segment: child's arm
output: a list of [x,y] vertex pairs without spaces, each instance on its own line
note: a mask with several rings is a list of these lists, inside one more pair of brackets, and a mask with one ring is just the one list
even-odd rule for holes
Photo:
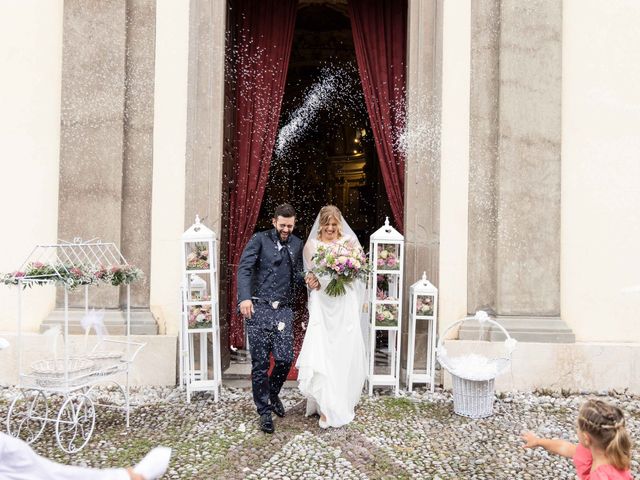
[[550,439],[540,438],[531,432],[527,432],[522,435],[522,439],[526,442],[523,448],[530,448],[541,447],[550,452],[561,456],[571,458],[575,455],[576,449],[576,445],[567,441],[559,439]]

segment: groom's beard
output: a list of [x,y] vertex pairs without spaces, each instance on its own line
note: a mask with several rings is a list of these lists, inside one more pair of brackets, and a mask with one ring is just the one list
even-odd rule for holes
[[279,230],[276,229],[277,235],[280,242],[280,243],[285,244],[283,243],[288,243],[291,233],[287,233],[285,237],[283,237],[283,232]]

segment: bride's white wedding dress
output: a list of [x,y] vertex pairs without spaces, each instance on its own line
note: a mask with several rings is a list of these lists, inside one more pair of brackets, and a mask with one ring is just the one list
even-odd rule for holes
[[[336,297],[328,296],[324,291],[331,278],[327,276],[320,276],[321,289],[310,291],[308,303],[309,321],[302,347],[297,361],[299,388],[307,399],[306,416],[316,413],[325,415],[327,426],[339,427],[349,423],[354,419],[354,409],[360,398],[367,373],[365,346],[360,321],[361,308],[364,297],[365,284],[361,281],[354,281],[346,286],[346,294]],[[305,261],[309,262],[321,242],[311,238],[305,246]],[[340,241],[350,241],[350,237],[343,237]]]

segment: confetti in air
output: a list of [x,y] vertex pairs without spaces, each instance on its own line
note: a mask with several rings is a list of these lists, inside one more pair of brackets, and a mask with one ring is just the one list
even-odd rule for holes
[[308,90],[302,101],[301,105],[290,114],[286,123],[279,131],[276,141],[275,152],[278,158],[286,155],[293,144],[301,139],[313,125],[314,121],[322,111],[328,109],[338,102],[345,104],[353,102],[355,87],[354,77],[347,67],[324,67],[320,72],[318,79]]

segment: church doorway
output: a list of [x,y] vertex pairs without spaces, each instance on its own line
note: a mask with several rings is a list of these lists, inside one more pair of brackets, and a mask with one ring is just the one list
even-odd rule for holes
[[[277,205],[285,202],[293,205],[298,215],[296,230],[298,236],[305,240],[321,207],[327,204],[334,204],[339,208],[365,247],[368,245],[368,236],[379,227],[385,216],[391,214],[381,175],[373,137],[358,73],[350,21],[346,4],[301,4],[298,10],[276,145],[256,230],[270,228],[273,211]],[[309,97],[317,94],[324,96],[318,103],[318,107],[309,106]],[[287,127],[296,126],[293,132]]]
[[[329,204],[338,206],[366,249],[369,237],[392,212],[384,185],[357,65],[351,22],[346,1],[320,3],[300,0],[295,15],[295,23],[275,142],[268,171],[258,173],[267,179],[253,231],[272,229],[271,220],[276,205],[291,203],[297,212],[296,234],[305,241],[321,206]],[[246,343],[238,332],[242,332],[241,319],[233,317],[233,278],[239,257],[231,258],[242,248],[233,248],[234,244],[228,222],[222,222],[222,242],[230,245],[229,252],[221,251],[221,263],[226,266],[220,284],[230,286],[220,295],[222,338],[230,338],[228,352],[233,365],[248,364]],[[243,111],[234,104],[234,90],[241,79],[236,75],[227,75],[225,89],[225,145],[223,215],[231,224],[242,218],[243,211],[231,208],[234,180],[246,178],[238,175],[237,152],[233,143],[239,122],[246,122],[247,105]],[[304,336],[306,292],[302,291],[297,301],[295,353],[299,351]],[[229,59],[239,53],[234,42],[235,14],[234,1],[230,1],[227,50]],[[246,204],[259,197],[255,191],[244,189]],[[246,373],[246,369],[232,368],[233,373]],[[295,378],[296,373],[293,369],[290,378]]]

